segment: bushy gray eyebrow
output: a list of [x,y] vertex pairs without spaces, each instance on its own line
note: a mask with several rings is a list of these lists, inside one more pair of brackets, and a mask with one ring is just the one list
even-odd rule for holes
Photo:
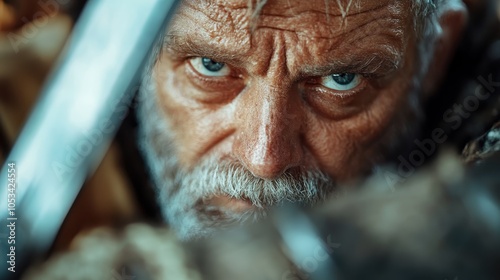
[[241,49],[231,49],[209,46],[208,44],[204,44],[199,40],[195,40],[189,36],[183,35],[178,35],[170,33],[166,35],[163,44],[163,50],[174,56],[187,57],[195,57],[195,56],[212,58],[215,61],[228,63],[231,62],[237,63],[238,62],[243,62],[237,57],[242,56]]
[[332,61],[319,66],[317,65],[308,65],[304,66],[303,75],[308,76],[323,76],[335,73],[352,73],[372,75],[384,75],[389,74],[401,68],[403,64],[403,54],[393,50],[389,52],[381,50],[375,51],[366,51],[340,58],[331,59]]

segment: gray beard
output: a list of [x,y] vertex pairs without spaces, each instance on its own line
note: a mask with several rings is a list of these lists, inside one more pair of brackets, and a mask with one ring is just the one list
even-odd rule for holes
[[[238,162],[209,158],[203,159],[191,170],[180,167],[173,140],[174,136],[169,124],[169,119],[159,106],[158,93],[149,74],[145,79],[139,98],[138,116],[139,126],[139,146],[149,170],[157,195],[157,200],[163,216],[181,240],[188,240],[211,235],[215,230],[246,222],[256,221],[265,216],[270,207],[289,202],[305,205],[312,205],[324,200],[337,189],[334,180],[320,170],[300,170],[294,173],[286,172],[276,179],[268,180],[255,177]],[[397,116],[382,138],[370,147],[366,157],[372,168],[387,155],[401,149],[401,143],[405,143],[414,133],[415,123],[409,121],[416,118],[417,110],[407,110],[401,109],[401,116]],[[256,209],[244,212],[236,212],[207,204],[206,200],[218,196],[226,196],[237,199],[243,199],[252,203]],[[413,91],[413,100],[408,100],[408,108],[417,108]]]

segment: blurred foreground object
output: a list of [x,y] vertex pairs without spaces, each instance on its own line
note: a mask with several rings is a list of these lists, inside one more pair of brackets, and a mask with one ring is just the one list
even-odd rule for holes
[[83,238],[76,238],[71,252],[53,258],[46,267],[28,272],[24,279],[45,279],[49,280],[64,279],[146,279],[160,279],[195,280],[202,279],[196,270],[190,268],[187,260],[186,253],[177,241],[173,233],[165,229],[155,229],[142,225],[131,225],[124,231],[119,233],[103,229],[98,229]]
[[[9,5],[4,1],[0,1],[0,163],[3,165],[6,158],[35,104],[38,99],[43,84],[57,59],[61,54],[74,22],[79,13],[77,9],[86,1],[79,0],[65,1],[65,5],[53,6],[57,2],[47,1],[11,1]],[[51,251],[58,251],[66,249],[73,237],[82,231],[104,225],[111,226],[137,220],[141,212],[121,166],[123,159],[116,143],[112,143],[95,173],[87,180],[59,232]],[[8,25],[8,21],[15,23]]]
[[476,163],[495,154],[500,152],[500,121],[494,125],[492,129],[483,135],[479,138],[471,142],[464,148],[463,155],[466,162],[471,163]]
[[[31,37],[25,38],[21,29],[0,34],[0,127],[2,132],[0,152],[8,152],[18,135],[38,97],[38,93],[54,61],[59,54],[71,29],[72,23],[68,17],[61,15],[47,18],[43,28],[38,28],[32,23],[27,23],[24,28],[35,30]],[[21,38],[19,44],[16,49],[11,38]]]
[[[113,136],[128,110],[128,105],[152,47],[165,27],[174,1],[154,0],[128,2],[126,6],[115,0],[96,1],[88,3],[76,26],[65,52],[65,56],[45,86],[42,96],[8,158],[7,163],[13,163],[22,170],[22,176],[17,176],[15,187],[15,207],[0,210],[2,219],[14,218],[16,238],[16,259],[14,265],[19,272],[33,258],[43,255],[50,247],[84,180],[88,174],[94,171],[108,147]],[[0,197],[3,201],[7,201],[7,166],[4,166],[1,175],[3,179]],[[6,274],[2,279],[16,276],[10,271],[1,271]]]
[[[212,238],[181,245],[166,229],[143,226],[131,226],[121,234],[102,235],[97,232],[79,240],[73,251],[54,257],[46,263],[32,269],[25,279],[200,279],[200,274],[205,279],[229,280],[236,279],[378,279],[382,280],[419,279],[500,279],[500,269],[497,264],[500,260],[500,178],[497,174],[500,163],[500,153],[491,153],[475,165],[465,166],[458,157],[449,153],[441,155],[433,168],[416,173],[410,180],[391,190],[383,178],[374,178],[360,191],[354,191],[326,202],[318,208],[306,213],[307,218],[314,229],[314,234],[303,230],[303,218],[286,208],[279,210],[290,211],[291,215],[282,215],[274,211],[270,217],[280,216],[240,230],[221,232]],[[332,274],[328,275],[316,273],[326,264],[331,268]],[[285,241],[287,234],[295,234],[295,244]],[[297,256],[292,251],[295,246],[302,246],[302,254]],[[500,142],[489,148],[497,151]],[[136,249],[138,243],[144,243],[143,249]],[[113,278],[114,273],[121,272],[120,278]],[[288,227],[281,227],[279,223],[288,223]],[[129,232],[141,233],[133,236]]]

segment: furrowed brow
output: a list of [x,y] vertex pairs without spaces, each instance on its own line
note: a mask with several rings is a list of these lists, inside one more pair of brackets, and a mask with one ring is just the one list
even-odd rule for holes
[[181,35],[172,33],[166,35],[163,46],[164,50],[175,58],[192,57],[207,57],[215,61],[224,62],[237,62],[239,57],[243,54],[233,48],[227,48],[222,45],[215,45],[215,41],[213,40],[209,43],[204,43],[203,39],[196,36]]
[[311,76],[324,76],[336,73],[352,73],[379,76],[384,76],[394,72],[401,68],[403,63],[403,55],[392,51],[390,52],[366,52],[342,58],[335,58],[332,62],[322,66],[309,66],[305,68],[304,75]]

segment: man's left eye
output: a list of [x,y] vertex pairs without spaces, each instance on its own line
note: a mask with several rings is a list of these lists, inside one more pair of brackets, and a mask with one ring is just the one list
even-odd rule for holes
[[230,70],[228,66],[224,63],[215,61],[209,58],[205,57],[196,57],[189,60],[189,62],[194,69],[200,74],[205,76],[214,77],[221,77],[230,75]]
[[328,76],[322,77],[320,82],[324,87],[335,90],[340,91],[346,91],[351,90],[357,87],[361,82],[361,77],[359,74],[347,73],[341,73],[339,74],[333,74]]

